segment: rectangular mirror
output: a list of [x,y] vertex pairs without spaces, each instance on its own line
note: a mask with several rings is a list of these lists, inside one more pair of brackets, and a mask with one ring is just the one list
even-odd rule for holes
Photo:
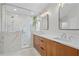
[[41,20],[40,21],[40,30],[48,30],[49,28],[49,15],[48,14],[44,16],[43,16]]
[[65,4],[60,4],[59,13],[59,28],[65,30],[63,29],[72,30],[70,29],[74,30],[78,30],[79,28],[79,4],[77,3],[63,3]]

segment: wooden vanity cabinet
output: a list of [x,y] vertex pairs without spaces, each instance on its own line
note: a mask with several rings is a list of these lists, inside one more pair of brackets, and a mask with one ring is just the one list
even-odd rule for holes
[[76,49],[65,45],[52,40],[47,39],[36,35],[33,35],[33,42],[34,46],[36,49],[40,54],[40,55],[45,56],[75,56],[79,55],[79,50]]

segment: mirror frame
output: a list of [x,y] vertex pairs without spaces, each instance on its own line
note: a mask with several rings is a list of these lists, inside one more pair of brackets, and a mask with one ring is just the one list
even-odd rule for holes
[[42,17],[42,21],[43,19],[43,17],[46,17],[46,20],[47,24],[46,28],[40,28],[40,30],[49,30],[49,15],[47,14],[44,16]]
[[[60,16],[60,10],[61,6],[59,6],[58,11],[58,26],[59,30],[79,30],[79,29],[62,29],[61,26],[60,19],[61,21]],[[61,4],[62,4],[62,3],[61,2]],[[73,4],[74,4],[74,3],[73,2]]]

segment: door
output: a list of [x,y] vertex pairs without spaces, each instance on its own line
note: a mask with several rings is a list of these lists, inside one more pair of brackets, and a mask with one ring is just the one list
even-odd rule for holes
[[77,49],[67,46],[65,46],[65,50],[64,54],[67,56],[77,56]]
[[47,40],[47,56],[56,56],[56,42],[49,40]]
[[62,44],[56,42],[56,56],[65,56],[65,46]]

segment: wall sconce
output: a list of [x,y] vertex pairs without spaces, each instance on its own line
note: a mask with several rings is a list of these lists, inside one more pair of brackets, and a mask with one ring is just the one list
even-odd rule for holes
[[64,7],[64,3],[60,3],[59,2],[58,7],[62,7],[63,8]]
[[45,12],[40,16],[43,17],[48,14],[48,15],[52,14],[48,11],[46,12]]

